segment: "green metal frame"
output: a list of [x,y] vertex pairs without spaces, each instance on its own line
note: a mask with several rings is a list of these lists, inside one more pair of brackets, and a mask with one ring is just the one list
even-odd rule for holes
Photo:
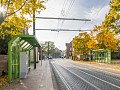
[[93,50],[92,56],[93,54],[93,60],[96,62],[102,62],[107,63],[111,63],[111,51],[109,50],[100,49],[96,50]]
[[[34,35],[17,35],[11,39],[8,44],[8,82],[11,83],[12,81],[12,79],[14,79],[18,78],[20,81],[20,52],[23,51],[28,51],[28,67],[30,71],[30,50],[34,47],[40,47],[40,45],[38,41],[37,40]],[[37,60],[34,60],[35,64],[36,63],[35,61]]]

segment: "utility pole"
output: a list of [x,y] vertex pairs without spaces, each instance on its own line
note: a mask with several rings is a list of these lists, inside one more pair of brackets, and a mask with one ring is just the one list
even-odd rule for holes
[[49,59],[49,40],[48,42],[48,61]]
[[[33,9],[33,34],[35,37],[35,9]],[[33,56],[34,54],[34,69],[36,69],[36,48],[34,46]],[[34,6],[35,4],[35,0],[34,1]]]

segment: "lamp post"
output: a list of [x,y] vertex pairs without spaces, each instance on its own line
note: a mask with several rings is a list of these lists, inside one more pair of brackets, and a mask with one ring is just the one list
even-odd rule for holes
[[90,61],[92,61],[92,49],[90,49]]
[[[35,37],[35,8],[33,8],[33,34]],[[36,69],[36,48],[34,46],[34,52],[33,50],[34,58],[34,69]],[[34,1],[34,6],[35,4],[35,0]]]
[[48,61],[49,59],[49,40],[48,42]]

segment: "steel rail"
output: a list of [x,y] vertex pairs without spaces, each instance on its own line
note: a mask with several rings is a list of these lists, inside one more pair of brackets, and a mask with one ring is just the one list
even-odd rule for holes
[[[108,76],[108,75],[106,75],[107,73],[104,73],[109,71],[106,71],[103,73],[103,70],[99,69],[100,71],[102,71],[102,73],[99,73],[99,72],[93,72],[97,74],[99,74],[109,78],[108,77],[118,81],[120,82],[120,80],[112,76]],[[91,67],[88,68],[88,67],[84,66],[83,64],[81,68],[81,63],[80,66],[74,63],[74,64],[73,63],[68,63],[75,66],[79,68],[85,69],[89,71],[90,71],[89,68],[91,68]],[[115,76],[117,76],[119,79],[120,75],[118,74],[119,76],[118,76],[115,74]],[[96,69],[92,68],[92,70],[96,70]],[[68,64],[67,62],[64,62],[65,63]],[[113,73],[112,74],[110,73],[109,74],[113,75]],[[103,74],[102,73],[103,73]]]
[[[93,67],[92,69],[94,70],[98,69],[97,70],[107,73],[113,75],[117,77],[120,77],[120,74],[115,73],[108,71],[103,71],[102,69],[98,68],[95,67],[90,65],[87,66],[92,67]],[[76,63],[73,63],[78,66],[80,66]],[[81,65],[86,68],[83,64],[79,64]],[[93,69],[95,68],[97,69]]]
[[82,80],[89,85],[93,87],[98,90],[103,90],[101,89],[88,81],[78,75],[70,70],[57,63],[55,63],[59,65],[63,68],[68,71],[72,74],[76,76]]
[[60,72],[56,67],[55,65],[51,63],[53,67],[57,72],[62,81],[68,90],[72,90],[72,89],[63,76]]
[[[118,86],[114,84],[104,80],[97,77],[88,73],[81,70],[78,71],[82,72],[87,75],[95,78],[101,81],[113,86],[120,89],[120,86]],[[59,64],[59,65],[67,70],[70,70],[66,68]],[[77,65],[76,67],[78,67]],[[72,72],[72,71],[71,70],[71,72]],[[73,73],[74,73],[74,72],[73,71]]]
[[[106,75],[106,73],[103,73],[103,70],[99,69],[100,71],[102,71],[102,73],[99,73],[99,72],[93,72],[97,74],[105,76],[105,77],[108,77],[118,81],[120,82],[120,80],[112,76],[108,76],[108,75]],[[79,65],[76,64],[71,64],[71,63],[69,64],[74,65],[75,67],[82,68],[82,69],[85,69],[87,70],[90,71],[89,68],[82,65],[82,67],[80,67]],[[96,69],[92,68],[92,70],[96,70]],[[105,72],[108,72],[108,71],[105,71]],[[112,73],[111,75],[113,75]],[[66,62],[67,63],[67,62]],[[102,73],[103,73],[103,74]],[[109,73],[110,74],[110,73]],[[115,74],[116,75],[116,74]],[[119,74],[118,74],[119,75]],[[119,77],[120,77],[120,76]]]

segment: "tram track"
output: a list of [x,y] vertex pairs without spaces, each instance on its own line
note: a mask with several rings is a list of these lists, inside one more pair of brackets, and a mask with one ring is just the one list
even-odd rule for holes
[[82,68],[87,70],[90,71],[94,71],[94,73],[102,75],[106,77],[108,77],[114,79],[118,81],[120,81],[120,74],[118,74],[108,71],[101,69],[97,67],[97,68],[93,66],[89,65],[84,66],[86,65],[84,63],[84,65],[80,63],[79,64],[73,63],[66,61],[68,62],[63,61],[65,62],[62,61],[62,63],[64,63],[68,64],[69,62],[69,64],[77,66],[78,68]]
[[73,90],[71,88],[61,73],[58,69],[57,70],[55,65],[52,65],[54,70],[55,70],[54,73],[56,71],[58,76],[59,76],[62,81],[64,84],[66,89],[69,90]]
[[67,88],[67,90],[101,90],[101,89],[92,84],[83,78],[73,72],[72,72],[69,70],[56,64],[51,63],[53,64],[52,65],[57,72],[59,74],[62,74],[62,77],[61,76],[61,75],[58,75],[63,79],[62,80],[62,82],[67,85],[64,86],[68,87],[69,86],[70,88],[71,89]]
[[94,73],[106,76],[107,77],[113,78],[114,79],[118,81],[120,81],[120,74],[118,74],[108,71],[106,71],[97,67],[97,68],[91,65],[86,64],[88,65],[84,64],[78,63],[80,64],[73,62],[65,61],[61,61],[59,62],[68,64],[69,62],[69,64],[77,66],[78,68],[82,68],[90,71],[94,71]]
[[[105,74],[109,74],[119,78],[120,80],[120,74],[114,73],[106,69],[99,67],[97,67],[90,65],[87,64],[85,67],[85,64],[73,62],[73,63],[66,60],[67,64],[68,62],[74,65],[79,66],[81,67],[82,65],[82,67],[91,69],[96,71],[97,68],[97,72],[104,73]],[[63,62],[63,61],[62,60],[62,62]],[[95,68],[95,69],[94,70],[94,68]]]
[[[87,84],[86,87],[92,86],[91,87],[93,88],[94,87],[94,90],[114,90],[120,90],[120,80],[118,79],[119,77],[116,78],[112,76],[107,76],[106,74],[102,74],[99,72],[100,73],[93,71],[95,70],[91,71],[89,69],[82,66],[81,67],[72,63],[73,64],[66,62],[62,63],[64,62],[59,63],[61,62],[56,62],[55,60],[54,64],[51,64],[55,66],[55,69],[58,69],[60,73],[61,72],[67,71],[67,73],[70,73],[74,76],[78,78],[80,79],[78,80],[83,80],[81,81],[85,83],[83,84]],[[83,90],[90,90],[90,89],[80,89]],[[81,90],[79,89],[71,89],[74,90]],[[60,71],[60,69],[61,68],[64,70]],[[73,83],[75,84],[74,81]],[[93,90],[92,88],[91,90],[92,90]],[[64,78],[64,75],[63,76]]]

